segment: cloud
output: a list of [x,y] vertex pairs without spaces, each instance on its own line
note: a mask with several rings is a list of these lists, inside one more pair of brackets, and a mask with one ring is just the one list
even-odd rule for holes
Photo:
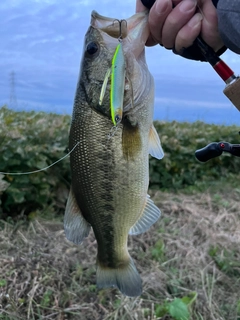
[[[91,10],[97,10],[100,14],[112,17],[125,18],[135,13],[135,0],[129,0],[124,1],[116,0],[113,5],[112,0],[73,0],[69,1],[59,0],[12,0],[0,2],[1,17],[0,24],[0,37],[1,41],[0,52],[0,91],[1,103],[8,102],[11,88],[9,78],[10,71],[15,71],[16,77],[16,83],[15,90],[19,106],[49,110],[53,109],[57,112],[62,112],[63,108],[70,114],[78,76],[84,36],[89,25]],[[156,82],[156,102],[177,105],[177,100],[187,106],[187,101],[190,103],[198,101],[201,105],[206,99],[210,104],[227,103],[218,99],[219,95],[223,96],[222,92],[224,85],[209,64],[192,61],[179,57],[159,46],[147,49],[147,62]],[[233,54],[226,52],[226,61],[234,61],[234,66],[238,67]],[[212,83],[219,87],[214,89]],[[238,56],[238,66],[240,60]]]
[[173,107],[181,105],[181,106],[188,107],[193,107],[193,106],[197,108],[201,107],[206,108],[216,108],[218,109],[223,108],[227,108],[230,106],[230,102],[214,102],[201,100],[185,99],[175,99],[170,97],[166,98],[156,97],[155,100],[155,104],[158,105],[173,106]]

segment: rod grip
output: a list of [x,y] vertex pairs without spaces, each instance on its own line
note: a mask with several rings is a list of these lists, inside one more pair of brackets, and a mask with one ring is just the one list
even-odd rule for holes
[[205,162],[213,158],[217,157],[221,155],[223,151],[220,149],[219,148],[219,143],[215,142],[213,142],[201,149],[195,151],[195,155],[198,160],[202,162]]
[[236,77],[238,78],[233,82],[226,86],[223,92],[227,97],[240,112],[240,77]]

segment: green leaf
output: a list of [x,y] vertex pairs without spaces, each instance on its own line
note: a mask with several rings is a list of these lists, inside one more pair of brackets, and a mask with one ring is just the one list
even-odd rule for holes
[[191,306],[196,299],[197,297],[197,292],[190,292],[190,293],[182,298],[181,297],[182,302],[184,302],[188,307]]
[[7,281],[4,279],[0,279],[0,287],[3,287],[7,285]]
[[162,305],[158,305],[157,303],[155,313],[156,317],[161,317],[165,316],[168,312],[169,306],[167,302],[166,302]]
[[186,304],[180,299],[176,298],[169,304],[169,312],[172,317],[177,320],[188,320],[190,319],[190,315]]

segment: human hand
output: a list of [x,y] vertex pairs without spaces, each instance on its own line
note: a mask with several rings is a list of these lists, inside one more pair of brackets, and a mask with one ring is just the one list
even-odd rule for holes
[[[211,0],[156,0],[149,13],[149,20],[150,36],[146,44],[146,45],[151,46],[159,43],[168,49],[174,48],[175,51],[181,54],[182,48],[187,48],[192,45],[195,39],[200,35],[204,41],[216,51],[223,47],[223,43],[220,37],[218,30],[217,12]],[[137,0],[136,5],[136,10],[138,13],[147,9],[142,5],[141,0]]]

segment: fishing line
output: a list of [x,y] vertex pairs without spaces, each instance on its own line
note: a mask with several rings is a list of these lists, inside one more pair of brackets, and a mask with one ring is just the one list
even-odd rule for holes
[[107,136],[108,141],[109,140],[114,137],[115,134],[119,128],[119,125],[121,124],[119,124],[115,126],[112,126],[108,135]]
[[19,171],[19,173],[15,172],[16,173],[12,172],[0,172],[0,174],[9,175],[27,175],[36,173],[47,170],[48,169],[58,163],[63,160],[70,155],[79,144],[81,142],[78,142],[67,154],[58,160],[48,166],[44,168],[33,171],[20,173]]

